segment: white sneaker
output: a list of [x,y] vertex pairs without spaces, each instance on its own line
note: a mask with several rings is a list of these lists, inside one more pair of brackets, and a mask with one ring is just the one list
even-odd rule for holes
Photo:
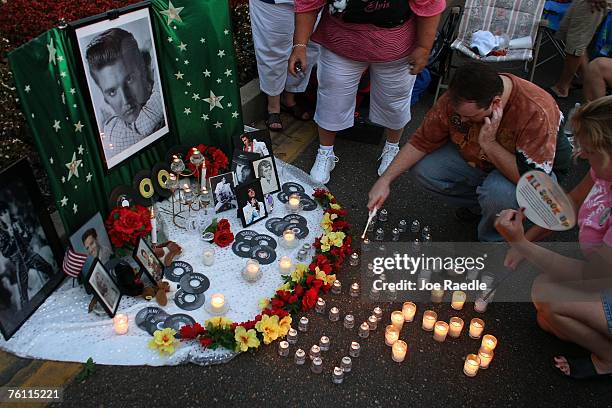
[[398,146],[391,146],[386,144],[378,160],[382,161],[378,169],[378,175],[381,176],[385,171],[398,153],[400,149]]
[[335,163],[339,161],[338,157],[334,156],[333,150],[327,150],[319,149],[317,155],[315,162],[310,172],[310,176],[315,180],[323,184],[327,184],[330,179],[330,172],[335,168]]

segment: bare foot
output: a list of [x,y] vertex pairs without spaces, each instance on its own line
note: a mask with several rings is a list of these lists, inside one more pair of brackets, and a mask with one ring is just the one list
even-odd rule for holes
[[570,367],[565,357],[561,356],[557,357],[554,357],[555,365],[560,371],[564,374],[568,376],[570,375]]

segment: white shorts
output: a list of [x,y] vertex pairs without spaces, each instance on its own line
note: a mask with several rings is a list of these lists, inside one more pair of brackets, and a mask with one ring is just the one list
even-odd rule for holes
[[295,77],[288,75],[288,60],[292,51],[295,17],[293,4],[270,4],[260,0],[249,0],[249,7],[254,45],[261,90],[269,96],[278,96],[285,90],[296,93],[305,92],[311,72],[318,58],[319,48],[318,44],[310,42],[307,48],[307,57],[308,65],[303,78]]
[[317,105],[314,120],[319,126],[328,131],[338,131],[352,127],[354,123],[354,116],[358,86],[363,72],[369,67],[371,85],[369,119],[374,123],[395,130],[403,128],[411,119],[410,107],[412,91],[416,76],[409,73],[409,63],[407,57],[395,61],[372,63],[351,60],[338,55],[321,46],[317,71],[318,83]]

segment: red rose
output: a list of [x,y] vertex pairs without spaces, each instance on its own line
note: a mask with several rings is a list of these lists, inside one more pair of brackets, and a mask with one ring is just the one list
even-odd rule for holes
[[283,307],[285,303],[283,300],[279,299],[273,299],[271,303],[272,308],[279,308]]
[[312,288],[307,291],[306,292],[302,300],[302,306],[304,310],[308,310],[313,308],[315,305],[318,298],[318,290],[314,288]]
[[193,324],[195,325],[188,325],[181,327],[179,331],[181,336],[182,341],[183,340],[187,340],[194,339],[205,331],[203,327],[198,323]]
[[222,248],[227,246],[231,244],[234,240],[234,236],[232,232],[228,230],[218,230],[214,235],[214,243],[218,245],[218,246]]
[[207,337],[201,336],[199,339],[201,346],[205,348],[210,347],[208,346],[212,345],[213,341],[210,337]]
[[222,219],[218,221],[217,226],[217,231],[222,230],[230,230],[230,224],[228,220],[226,219]]
[[289,297],[288,302],[290,304],[292,304],[298,301],[298,296],[294,294]]
[[294,289],[293,293],[297,296],[299,297],[303,295],[304,291],[304,289],[300,284],[296,284],[294,288]]

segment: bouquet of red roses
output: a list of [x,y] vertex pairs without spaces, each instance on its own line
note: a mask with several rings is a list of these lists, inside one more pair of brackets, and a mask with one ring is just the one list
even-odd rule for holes
[[151,232],[151,221],[149,209],[141,205],[136,205],[128,207],[117,207],[112,210],[105,221],[107,231],[113,246],[116,248],[132,247],[136,245],[139,238],[146,236]]
[[196,148],[204,157],[206,168],[206,178],[217,176],[222,169],[226,169],[228,167],[229,163],[228,157],[224,154],[222,150],[212,146],[207,146],[203,144],[200,144],[189,150],[185,158],[185,162],[191,172],[195,173],[196,179],[200,177],[201,168],[196,170],[195,165],[190,162],[190,158]]
[[231,230],[229,222],[227,219],[218,220],[215,218],[210,225],[206,228],[205,232],[210,232],[214,234],[213,242],[217,245],[222,248],[227,246],[231,244],[234,240],[234,236]]

